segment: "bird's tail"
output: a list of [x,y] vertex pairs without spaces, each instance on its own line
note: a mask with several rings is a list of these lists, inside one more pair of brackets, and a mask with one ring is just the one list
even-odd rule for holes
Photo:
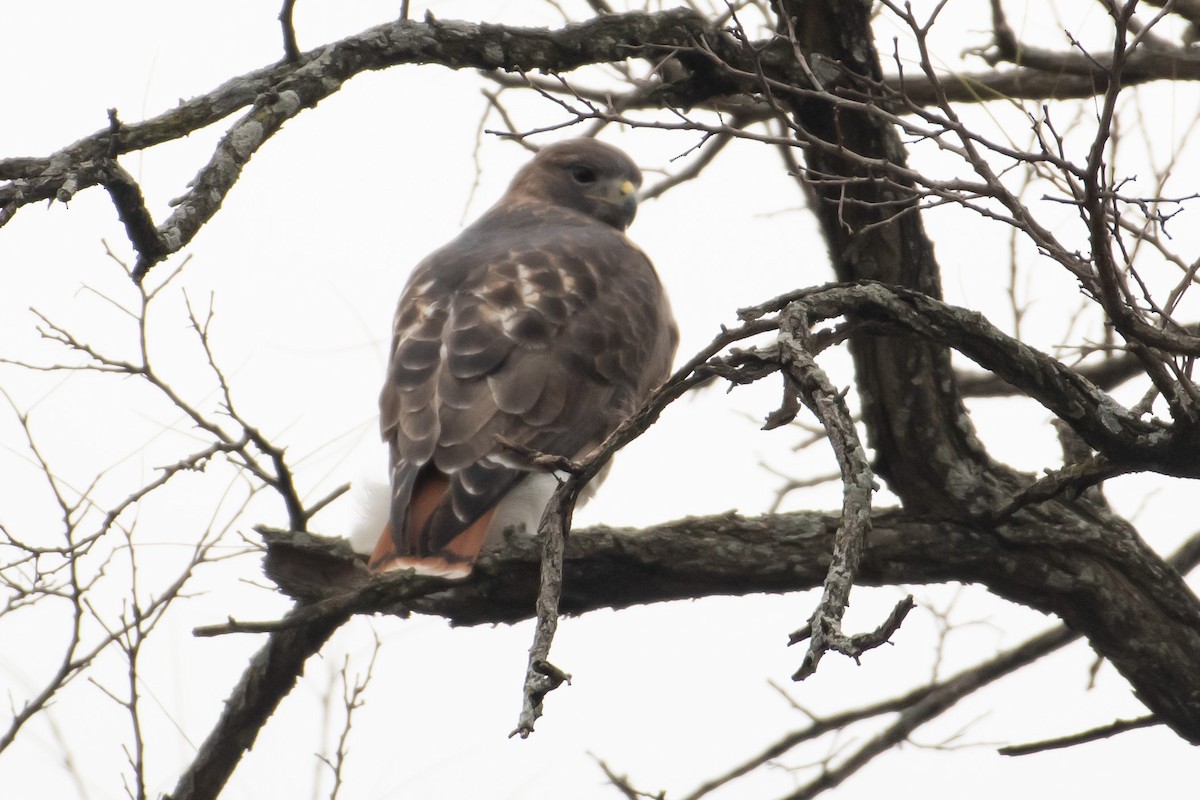
[[[368,563],[371,572],[378,573],[412,569],[419,574],[458,578],[469,575],[488,535],[489,524],[495,512],[495,506],[454,535],[449,541],[431,546],[429,530],[432,517],[439,511],[445,514],[450,486],[449,478],[435,470],[421,472],[417,479],[402,515],[405,529],[398,537],[390,519],[383,527]],[[390,517],[397,518],[394,508]]]
[[[450,578],[465,578],[470,574],[478,551],[468,552],[474,546],[461,541],[471,533],[470,529],[459,536],[440,552],[429,556],[402,555],[397,552],[390,522],[385,525],[367,564],[371,572],[375,574],[412,569],[416,574]],[[487,520],[483,520],[482,531],[486,532]],[[462,552],[456,553],[452,549],[457,544]]]

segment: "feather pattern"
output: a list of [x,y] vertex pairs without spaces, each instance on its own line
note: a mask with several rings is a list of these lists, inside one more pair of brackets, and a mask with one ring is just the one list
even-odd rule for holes
[[528,476],[497,444],[498,437],[544,452],[575,458],[597,445],[667,377],[679,337],[659,279],[648,258],[622,232],[632,214],[629,195],[641,179],[636,167],[622,152],[590,140],[576,140],[548,147],[520,171],[502,200],[454,240],[419,263],[406,285],[395,316],[389,368],[380,399],[382,437],[389,445],[392,474],[391,523],[371,561],[375,571],[431,563],[434,571],[466,574],[472,565],[492,519],[507,520],[511,513],[495,514],[497,504]]

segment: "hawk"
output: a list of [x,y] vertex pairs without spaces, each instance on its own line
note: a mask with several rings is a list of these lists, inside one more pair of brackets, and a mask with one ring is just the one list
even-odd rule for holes
[[513,526],[534,533],[556,481],[551,475],[535,473],[499,441],[504,440],[544,453],[576,458],[593,449],[668,376],[679,336],[661,283],[648,257],[624,235],[636,212],[641,172],[622,151],[589,138],[548,145],[518,171],[501,200],[455,239],[420,262],[406,284],[395,315],[389,365],[380,398],[382,437],[389,447],[391,475],[390,518],[368,563],[374,573],[413,567],[426,574],[467,576],[483,546]]

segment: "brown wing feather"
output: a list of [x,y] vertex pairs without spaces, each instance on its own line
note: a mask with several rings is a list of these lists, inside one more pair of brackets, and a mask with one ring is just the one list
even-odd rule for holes
[[528,203],[494,209],[454,241],[421,263],[409,281],[397,311],[388,379],[380,398],[382,434],[390,446],[394,486],[391,529],[371,560],[373,570],[418,559],[470,566],[481,547],[494,506],[525,474],[497,447],[497,436],[548,453],[574,457],[596,445],[667,376],[678,336],[650,260],[617,229],[569,209]]

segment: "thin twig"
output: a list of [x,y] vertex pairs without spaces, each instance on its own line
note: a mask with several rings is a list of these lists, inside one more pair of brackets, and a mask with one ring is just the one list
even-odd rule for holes
[[1071,747],[1112,737],[1128,731],[1163,724],[1156,715],[1152,714],[1129,720],[1117,720],[1112,723],[1068,736],[1027,744],[1002,747],[997,750],[1000,755],[1011,756],[1019,756],[1026,755]]
[[293,21],[293,17],[296,0],[285,0],[278,18],[281,24],[284,44],[285,61],[289,63],[297,63],[301,57],[301,52],[298,44]]

